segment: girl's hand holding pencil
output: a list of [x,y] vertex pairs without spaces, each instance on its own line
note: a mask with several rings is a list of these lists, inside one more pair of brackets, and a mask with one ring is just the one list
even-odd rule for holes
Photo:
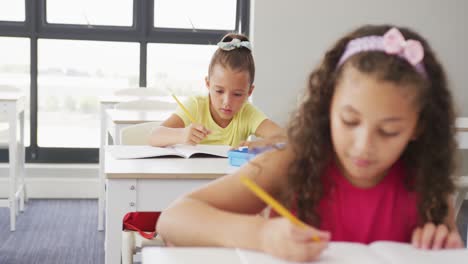
[[330,233],[316,229],[299,220],[277,201],[254,182],[246,176],[241,176],[241,182],[259,198],[272,208],[275,212],[282,216],[281,218],[275,218],[267,220],[260,230],[260,240],[261,246],[265,252],[269,253],[278,257],[294,261],[310,261],[316,259],[327,246],[330,239]]
[[[259,235],[262,251],[266,252],[279,258],[286,259],[290,261],[300,262],[311,261],[317,259],[323,251],[323,250],[327,248],[330,237],[328,232],[321,231],[309,226],[305,228],[293,224],[289,219],[282,217],[277,217],[266,220],[259,230]],[[316,237],[320,239],[318,243],[311,238]]]
[[187,144],[194,145],[198,144],[212,132],[206,128],[202,125],[197,123],[193,123],[183,129],[182,136],[182,143]]

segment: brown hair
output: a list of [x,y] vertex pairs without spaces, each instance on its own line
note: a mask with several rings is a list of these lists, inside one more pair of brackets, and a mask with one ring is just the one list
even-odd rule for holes
[[317,225],[321,222],[316,210],[317,206],[324,193],[322,178],[326,167],[331,161],[333,154],[330,130],[330,106],[335,87],[341,77],[344,68],[352,66],[359,71],[370,75],[378,79],[399,84],[411,84],[400,86],[416,89],[417,101],[420,110],[418,124],[419,137],[408,144],[401,157],[403,162],[409,173],[406,186],[418,195],[419,218],[423,222],[431,221],[437,224],[442,223],[448,212],[448,195],[454,191],[453,175],[455,166],[455,151],[456,147],[454,123],[455,117],[452,99],[443,68],[425,39],[407,28],[399,28],[406,39],[419,40],[424,48],[423,64],[427,73],[427,77],[420,74],[407,61],[396,56],[390,56],[382,52],[374,51],[361,52],[350,57],[344,64],[337,69],[337,64],[349,41],[356,38],[373,35],[381,36],[393,26],[387,25],[380,26],[363,26],[339,40],[325,55],[320,65],[310,74],[306,94],[302,103],[292,117],[289,124],[288,133],[296,158],[290,166],[289,175],[290,190],[282,195],[286,203],[297,209],[299,217],[305,221]]
[[[218,48],[213,55],[210,62],[209,67],[208,75],[212,74],[213,67],[218,64],[224,67],[228,67],[232,70],[237,71],[248,71],[250,78],[250,84],[252,85],[254,81],[255,73],[255,69],[254,60],[251,51],[245,47],[241,47],[228,51]],[[242,41],[250,41],[245,35],[232,33],[227,33],[221,40],[221,42],[230,42],[234,39],[238,39]]]

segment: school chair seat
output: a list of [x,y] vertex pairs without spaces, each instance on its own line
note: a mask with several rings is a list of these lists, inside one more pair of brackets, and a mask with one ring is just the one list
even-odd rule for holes
[[177,106],[175,102],[169,102],[156,100],[146,99],[137,99],[139,100],[134,100],[130,101],[117,103],[114,107],[114,109],[127,110],[152,111],[163,110],[174,110]]

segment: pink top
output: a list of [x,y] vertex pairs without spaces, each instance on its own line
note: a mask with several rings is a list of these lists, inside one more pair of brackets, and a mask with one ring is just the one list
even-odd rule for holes
[[374,187],[366,189],[355,187],[344,177],[336,166],[330,166],[325,176],[332,182],[324,185],[326,189],[324,198],[319,202],[318,213],[321,219],[320,229],[330,231],[332,241],[343,241],[369,243],[379,240],[387,240],[403,242],[410,242],[412,232],[418,224],[418,218],[416,193],[408,191],[404,186],[405,170],[401,162],[397,162],[390,168],[386,177]]

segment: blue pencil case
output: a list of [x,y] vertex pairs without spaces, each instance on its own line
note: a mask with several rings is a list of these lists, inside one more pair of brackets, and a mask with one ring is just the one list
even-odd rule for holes
[[246,163],[251,159],[255,157],[256,154],[254,153],[250,153],[248,152],[248,148],[244,148],[240,150],[232,150],[228,151],[228,157],[229,163],[231,166],[235,166],[239,167]]

